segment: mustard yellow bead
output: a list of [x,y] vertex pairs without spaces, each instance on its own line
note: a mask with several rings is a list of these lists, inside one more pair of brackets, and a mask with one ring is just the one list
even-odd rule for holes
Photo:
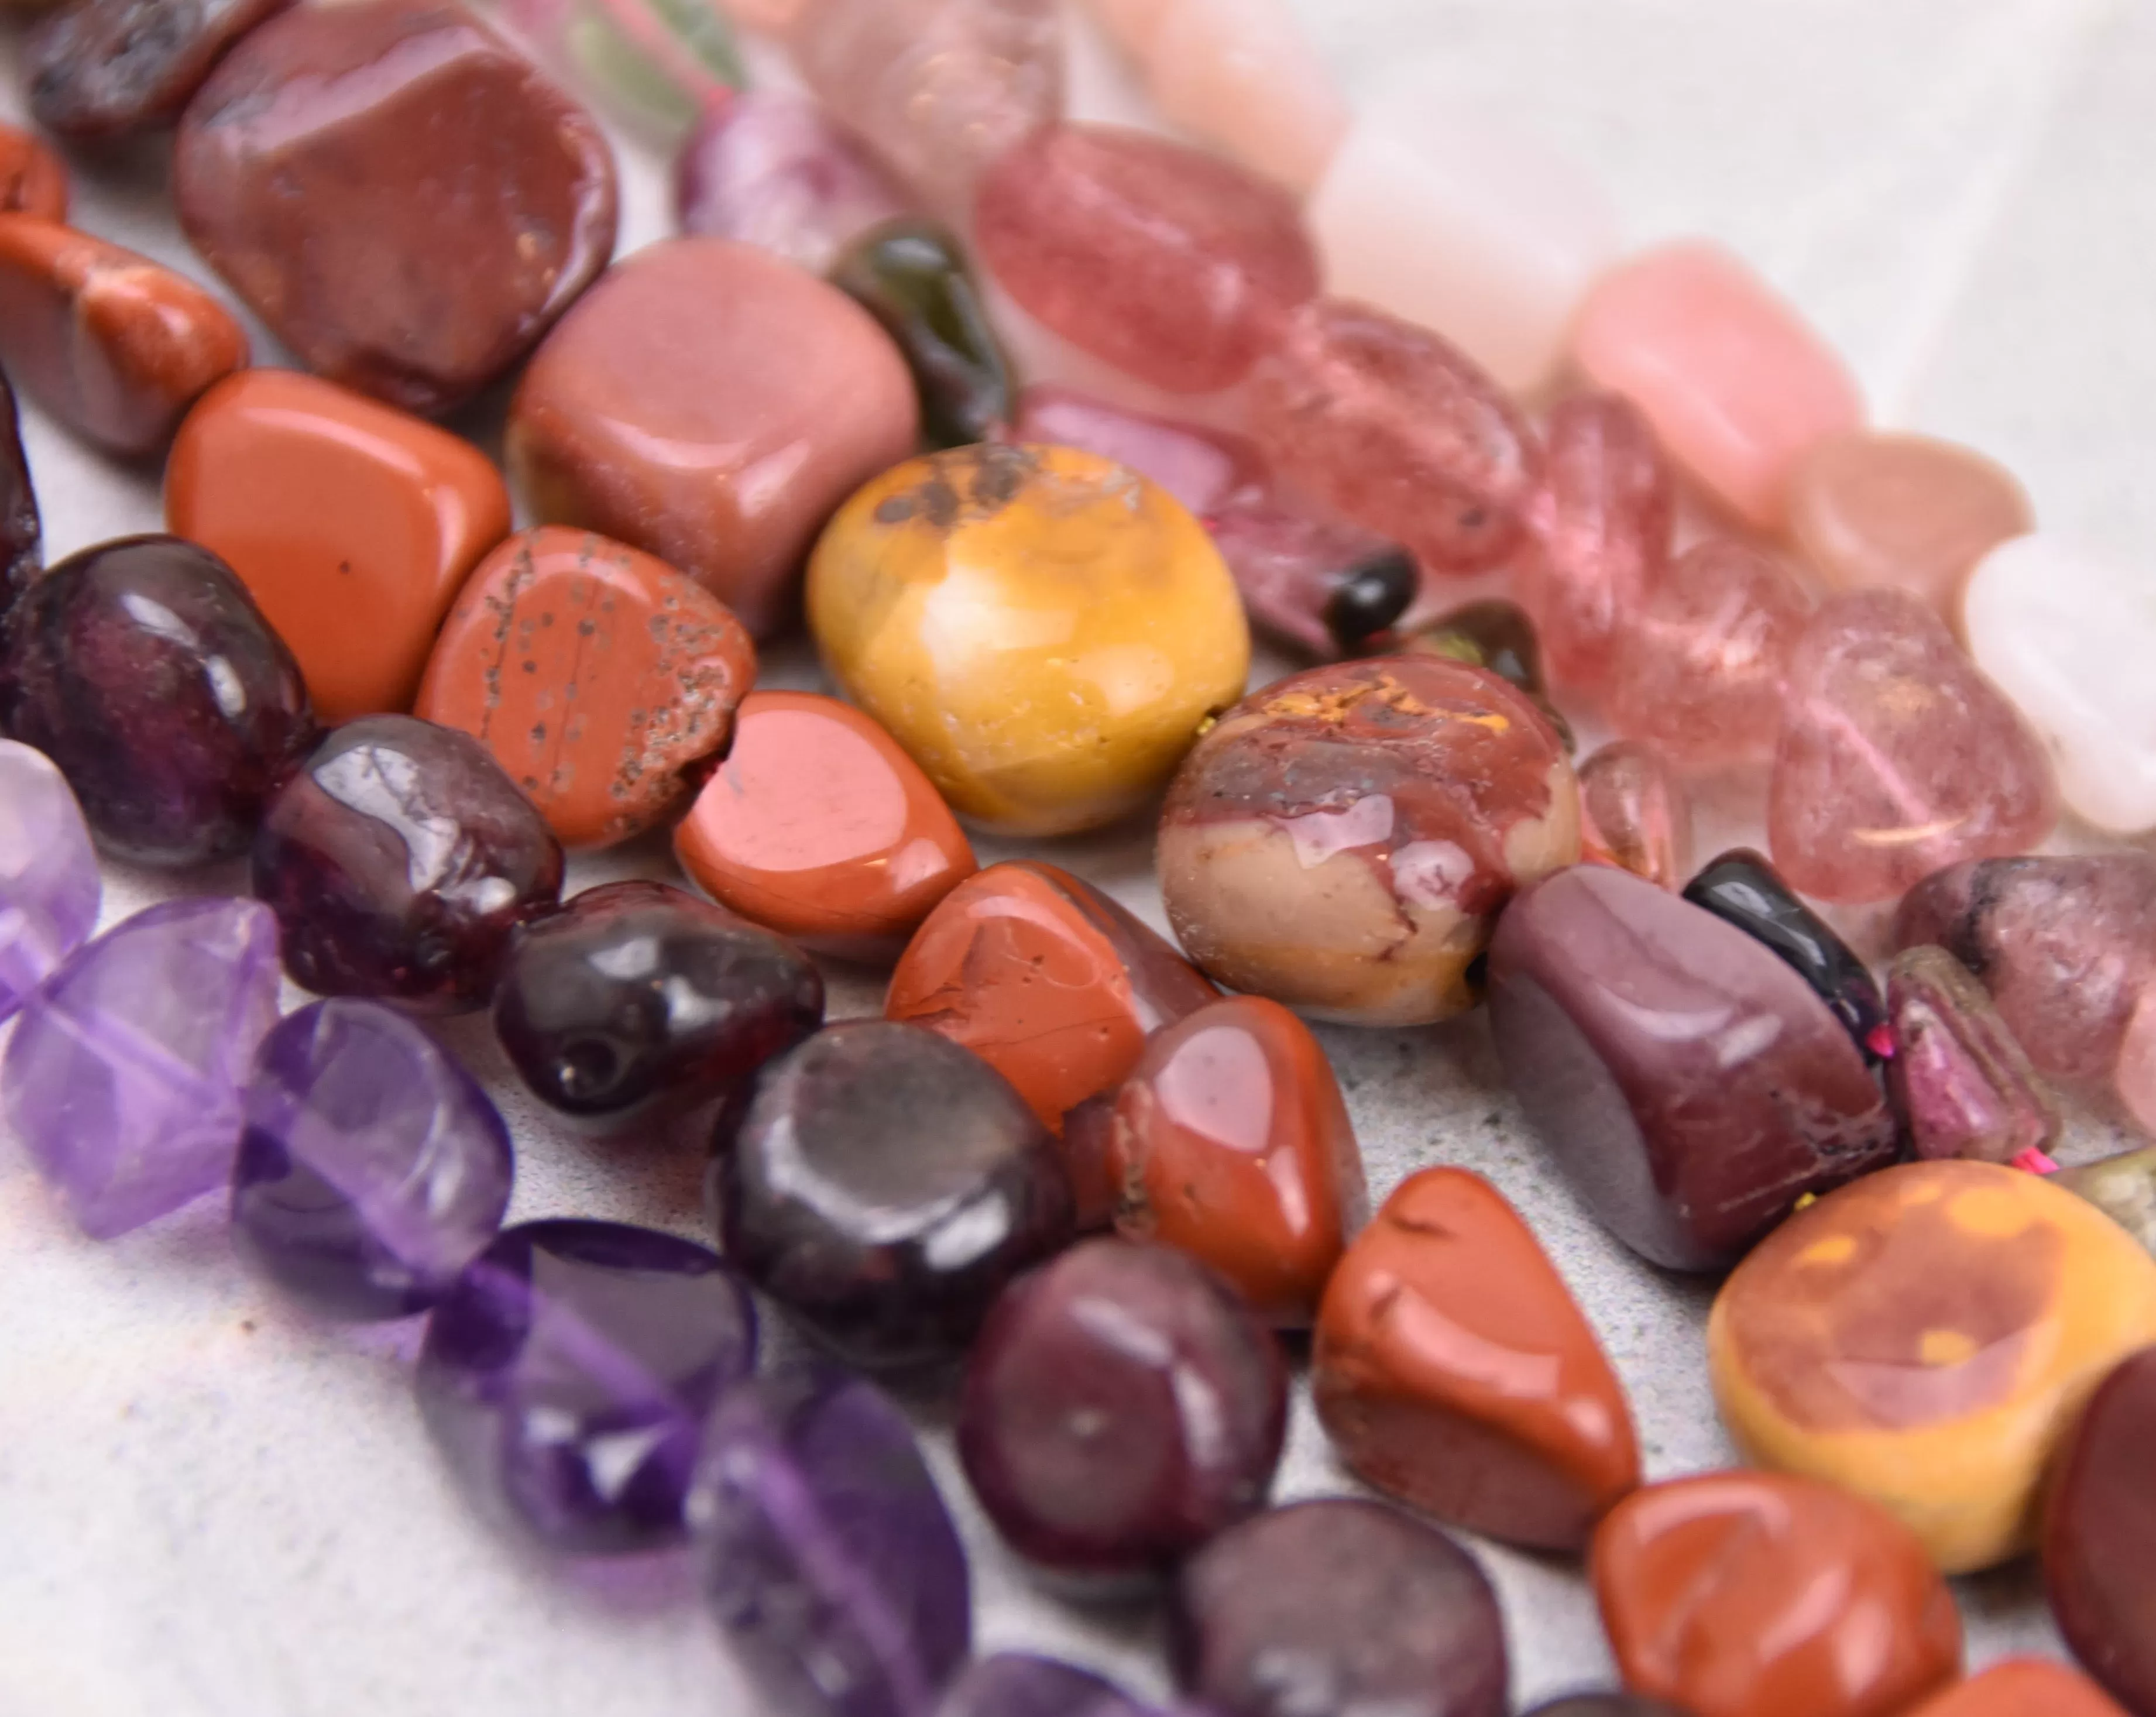
[[976,446],[912,460],[874,480],[847,502],[825,530],[809,565],[807,610],[825,663],[846,694],[891,732],[961,813],[993,831],[1045,836],[1100,827],[1135,810],[1168,778],[1209,717],[1242,696],[1250,663],[1248,632],[1234,582],[1201,525],[1164,490],[1107,459],[1064,448]]

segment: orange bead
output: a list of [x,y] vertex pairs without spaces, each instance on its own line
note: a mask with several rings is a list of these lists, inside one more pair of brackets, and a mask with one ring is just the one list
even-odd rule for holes
[[1914,1708],[1907,1717],[2127,1717],[2125,1711],[2087,1677],[2064,1665],[2038,1658],[2015,1658],[1996,1663],[1984,1673],[1958,1684]]
[[27,213],[53,222],[64,221],[69,202],[69,180],[64,165],[31,132],[12,126],[0,125],[0,212]]

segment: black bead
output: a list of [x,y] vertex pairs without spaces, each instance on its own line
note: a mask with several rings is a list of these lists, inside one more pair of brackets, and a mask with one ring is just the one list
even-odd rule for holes
[[1327,630],[1343,651],[1353,652],[1371,638],[1391,627],[1406,611],[1419,587],[1419,571],[1414,558],[1404,551],[1394,548],[1348,569],[1327,599],[1322,616]]

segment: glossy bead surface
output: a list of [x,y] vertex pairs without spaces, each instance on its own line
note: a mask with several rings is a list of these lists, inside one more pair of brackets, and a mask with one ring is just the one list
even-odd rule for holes
[[1661,1702],[1626,1692],[1609,1691],[1578,1694],[1561,1697],[1534,1707],[1526,1717],[1682,1717],[1675,1709]]
[[403,1317],[434,1304],[496,1235],[510,1197],[513,1164],[509,1132],[491,1101],[467,1071],[416,1023],[374,1002],[335,999],[307,1006],[280,1020],[263,1041],[244,1098],[244,1126],[233,1177],[232,1217],[234,1247],[256,1269],[312,1310],[332,1317],[363,1320]]
[[42,525],[37,498],[20,434],[19,417],[13,390],[0,377],[0,623],[19,596],[43,571]]
[[1887,1067],[1890,1089],[1918,1158],[1956,1157],[2009,1164],[2030,1151],[2047,1153],[2058,1135],[2061,1121],[2056,1099],[2000,1017],[1982,987],[1956,959],[1937,946],[1922,945],[1896,956],[1887,984],[1894,1053]]
[[1620,741],[1604,746],[1578,765],[1584,856],[1625,869],[1661,887],[1674,890],[1682,887],[1691,864],[1692,817],[1689,798],[1681,782],[1657,752],[1635,741]]
[[952,446],[985,440],[1009,422],[1014,383],[957,238],[927,221],[901,218],[866,232],[842,254],[832,267],[831,280],[875,317],[906,357],[920,394],[924,434],[934,446]]
[[101,141],[167,126],[177,120],[187,101],[233,43],[290,3],[292,0],[89,0],[58,13],[34,28],[23,44],[29,110],[41,127],[70,140]]
[[486,1004],[513,930],[555,905],[562,884],[563,853],[538,812],[475,740],[410,717],[369,716],[335,730],[270,803],[253,848],[253,888],[278,913],[286,971],[295,982],[319,994],[368,996],[431,1014],[468,1011]]
[[1400,643],[1404,653],[1435,655],[1486,669],[1527,694],[1563,742],[1568,755],[1575,749],[1572,727],[1549,696],[1537,627],[1524,610],[1512,602],[1490,597],[1448,611],[1427,625],[1412,631]]
[[521,1528],[552,1551],[573,1555],[635,1553],[679,1541],[707,1414],[752,1371],[757,1338],[752,1299],[724,1263],[705,1247],[662,1233],[605,1221],[559,1219],[520,1224],[504,1232],[475,1261],[430,1315],[414,1381],[424,1416],[461,1486],[481,1511]]
[[1206,526],[1227,563],[1254,623],[1275,636],[1321,658],[1360,653],[1405,612],[1420,592],[1421,571],[1414,558],[1401,547],[1356,525],[1329,519],[1260,493],[1237,497],[1205,517]]
[[2156,1710],[2156,1494],[2148,1484],[2148,1452],[2156,1446],[2156,1347],[2126,1361],[2103,1381],[2061,1447],[2048,1501],[2042,1539],[2044,1573],[2053,1611],[2070,1646],[2086,1668],[2137,1717]]
[[1062,445],[1094,453],[1136,471],[1163,489],[1203,520],[1231,502],[1261,490],[1265,479],[1255,448],[1242,438],[1201,424],[1154,417],[1069,388],[1037,383],[1021,391],[1009,438],[1014,442]]
[[18,741],[0,739],[0,1022],[10,1017],[59,965],[87,939],[95,923],[102,893],[100,873],[83,814],[63,775],[44,754]]
[[2066,1667],[2046,1659],[2025,1658],[2005,1660],[1934,1696],[1909,1714],[1909,1717],[2023,1717],[2039,1710],[2051,1717],[2128,1717],[2093,1682]]
[[1252,694],[1208,731],[1175,779],[1163,811],[1157,853],[1166,910],[1182,946],[1209,975],[1233,988],[1272,997],[1313,1017],[1370,1025],[1424,1023],[1464,1011],[1475,998],[1468,972],[1513,891],[1578,858],[1578,789],[1559,741],[1527,700],[1491,672],[1435,657],[1392,656],[1307,671]]
[[2156,1254],[2156,1146],[2123,1152],[2084,1166],[2066,1169],[2049,1177],[2052,1184],[2088,1201],[2109,1216],[2151,1253]]
[[1718,1405],[1736,1442],[1756,1463],[1841,1485],[1905,1520],[1943,1570],[1958,1574],[1991,1566],[2025,1550],[2033,1543],[2042,1472],[2091,1389],[2128,1353],[2156,1342],[2156,1261],[2099,1210],[2030,1173],[1983,1162],[1934,1161],[1890,1169],[1844,1188],[1794,1217],[1740,1265],[1720,1294],[1708,1327],[1710,1362]]
[[1160,1717],[1151,1708],[1142,1704],[1101,1677],[1073,1665],[1026,1653],[999,1652],[973,1661],[957,1674],[936,1707],[936,1717]]
[[211,553],[172,537],[137,537],[89,548],[52,567],[16,605],[0,647],[0,727],[48,755],[65,776],[101,848],[132,862],[168,866],[198,864],[244,851],[270,796],[304,756],[316,733],[300,669],[234,575]]
[[1317,182],[1349,124],[1345,100],[1287,0],[1172,0],[1155,7],[1139,31],[1122,30],[1138,54],[1149,92],[1163,115],[1177,127],[1300,194]]
[[26,213],[55,223],[65,220],[69,202],[69,177],[65,165],[29,131],[10,125],[0,125],[0,213]]

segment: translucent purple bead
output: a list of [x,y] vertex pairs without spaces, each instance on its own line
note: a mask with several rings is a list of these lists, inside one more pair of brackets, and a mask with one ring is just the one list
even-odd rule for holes
[[1004,1652],[972,1662],[949,1688],[937,1709],[937,1717],[1157,1717],[1157,1714],[1099,1675],[1066,1663],[1028,1653]]
[[94,927],[101,898],[100,874],[80,810],[60,772],[42,753],[14,741],[0,740],[0,1021],[8,1018],[64,959],[83,943]]
[[418,1024],[377,1002],[336,998],[305,1007],[283,1019],[264,1040],[244,1100],[245,1125],[233,1183],[234,1238],[239,1251],[286,1291],[326,1315],[361,1320],[402,1317],[434,1304],[497,1233],[510,1197],[513,1164],[508,1130],[490,1100],[463,1067]]
[[678,1540],[707,1414],[753,1367],[757,1329],[750,1297],[720,1258],[703,1246],[652,1230],[595,1220],[546,1220],[503,1231],[432,1312],[415,1381],[424,1416],[463,1485],[482,1511],[518,1525],[559,1552],[610,1555],[655,1549]]
[[104,1239],[130,1231],[228,1182],[242,1125],[241,1095],[258,1044],[276,1019],[278,987],[276,927],[268,910],[252,901],[215,898],[168,902],[134,915],[75,954],[21,1011],[0,1074],[8,1122],[87,1234]]

